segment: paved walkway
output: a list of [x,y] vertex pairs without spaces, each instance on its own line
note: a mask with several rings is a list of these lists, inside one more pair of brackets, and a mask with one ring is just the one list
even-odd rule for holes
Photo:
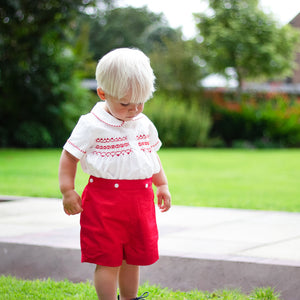
[[[217,259],[264,263],[270,263],[300,266],[300,213],[272,212],[229,209],[174,206],[168,213],[157,212],[157,217],[160,235],[159,247],[161,255],[195,258]],[[61,200],[57,199],[31,198],[20,198],[0,196],[0,242],[5,242],[49,246],[63,248],[79,249],[79,216],[67,216],[62,209]]]
[[[272,212],[230,209],[173,206],[169,212],[163,214],[157,211],[157,217],[160,235],[159,246],[161,258],[158,263],[142,269],[141,281],[175,289],[190,290],[197,288],[203,290],[211,290],[225,288],[242,288],[245,292],[259,286],[271,286],[281,293],[284,300],[300,300],[300,213]],[[30,278],[52,277],[58,280],[65,278],[75,281],[86,281],[92,274],[92,265],[80,264],[79,239],[79,216],[68,216],[63,212],[61,200],[57,199],[14,197],[0,196],[0,273]]]

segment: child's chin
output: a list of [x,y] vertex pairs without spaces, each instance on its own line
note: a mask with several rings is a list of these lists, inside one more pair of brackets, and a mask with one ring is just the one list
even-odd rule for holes
[[126,117],[122,120],[127,121],[133,120],[136,116],[135,114],[134,116],[130,116]]

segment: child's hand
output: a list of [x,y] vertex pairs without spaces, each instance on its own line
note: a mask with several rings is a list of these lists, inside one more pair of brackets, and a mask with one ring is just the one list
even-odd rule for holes
[[171,206],[171,195],[168,188],[168,185],[159,185],[161,186],[157,186],[157,190],[156,192],[157,196],[158,206],[162,213],[168,211]]
[[74,215],[82,212],[83,211],[82,207],[82,203],[81,198],[75,190],[69,190],[63,194],[63,205],[65,213],[69,215]]

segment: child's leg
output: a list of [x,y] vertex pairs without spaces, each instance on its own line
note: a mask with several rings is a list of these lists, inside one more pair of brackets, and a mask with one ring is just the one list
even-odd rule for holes
[[99,299],[104,300],[116,300],[117,298],[117,294],[118,276],[120,268],[121,267],[110,267],[100,266],[98,264],[95,270],[94,279],[95,288]]
[[119,277],[119,278],[120,300],[128,300],[136,298],[137,296],[139,284],[139,266],[127,264],[124,260],[121,267],[120,266]]

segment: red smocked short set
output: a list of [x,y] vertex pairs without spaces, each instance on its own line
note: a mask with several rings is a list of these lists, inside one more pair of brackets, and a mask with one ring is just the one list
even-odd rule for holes
[[123,260],[132,265],[150,265],[158,260],[158,233],[155,214],[154,195],[152,187],[152,175],[159,172],[160,168],[156,153],[161,144],[154,126],[150,120],[142,114],[131,121],[125,122],[118,120],[102,109],[102,104],[98,103],[90,113],[81,117],[64,147],[65,150],[81,160],[82,170],[91,175],[82,195],[82,201],[83,211],[80,219],[81,231],[80,236],[81,242],[82,262],[87,262],[105,266],[116,267],[121,265]]

